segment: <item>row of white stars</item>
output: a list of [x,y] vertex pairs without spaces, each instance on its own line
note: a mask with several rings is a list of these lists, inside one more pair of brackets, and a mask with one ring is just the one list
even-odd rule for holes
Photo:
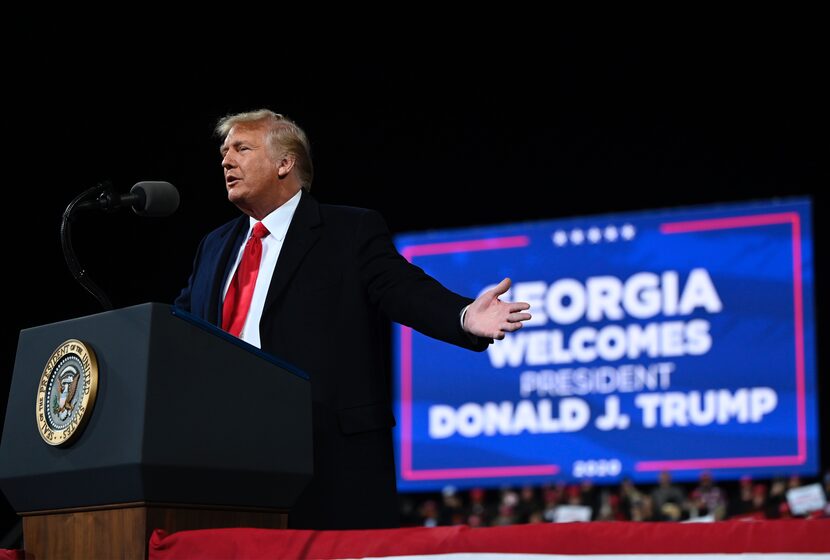
[[576,245],[580,245],[586,242],[590,244],[596,244],[603,241],[608,242],[615,242],[619,240],[628,241],[633,239],[636,235],[636,229],[630,222],[618,227],[610,225],[603,228],[597,227],[591,227],[586,229],[576,228],[569,231],[561,230],[557,230],[552,235],[552,241],[556,246],[561,247],[569,244]]

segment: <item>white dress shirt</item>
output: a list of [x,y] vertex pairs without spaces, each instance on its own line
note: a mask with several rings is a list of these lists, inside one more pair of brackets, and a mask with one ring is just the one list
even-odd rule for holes
[[[265,217],[262,222],[270,233],[262,239],[262,254],[259,270],[249,311],[240,335],[241,339],[259,348],[261,347],[259,325],[268,291],[283,243],[286,234],[301,196],[299,191],[295,196]],[[226,281],[223,292],[223,301],[243,254],[247,240],[250,236],[254,226],[258,222],[250,217],[248,232],[237,255],[234,265]]]

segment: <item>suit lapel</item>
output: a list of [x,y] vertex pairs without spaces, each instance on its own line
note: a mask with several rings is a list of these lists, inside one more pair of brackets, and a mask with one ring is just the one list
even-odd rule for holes
[[226,237],[221,243],[217,257],[217,264],[214,268],[215,272],[210,293],[211,301],[208,308],[216,314],[207,318],[211,323],[220,327],[223,310],[223,290],[244,239],[249,227],[249,219],[247,215],[242,215],[228,232]]
[[319,227],[322,222],[317,201],[304,191],[291,222],[281,249],[263,309],[263,317],[268,312],[269,308],[280,296],[289,284],[291,279],[307,253],[319,239],[321,232]]

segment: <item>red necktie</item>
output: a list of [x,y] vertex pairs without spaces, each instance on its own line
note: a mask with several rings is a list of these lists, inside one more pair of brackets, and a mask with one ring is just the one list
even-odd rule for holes
[[262,253],[262,244],[261,239],[270,233],[261,222],[257,222],[254,227],[252,233],[247,242],[240,262],[226,293],[223,305],[223,315],[222,328],[237,337],[241,334],[250,306],[259,270]]

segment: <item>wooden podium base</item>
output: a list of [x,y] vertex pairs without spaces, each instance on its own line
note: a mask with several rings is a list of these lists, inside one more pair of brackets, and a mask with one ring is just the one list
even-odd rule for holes
[[286,511],[274,510],[248,510],[165,504],[130,503],[95,507],[21,513],[23,517],[24,550],[38,560],[48,560],[56,558],[114,558],[142,560],[147,558],[149,538],[154,529],[163,529],[169,533],[184,530],[231,527],[244,527],[282,529],[287,527],[288,515]]

